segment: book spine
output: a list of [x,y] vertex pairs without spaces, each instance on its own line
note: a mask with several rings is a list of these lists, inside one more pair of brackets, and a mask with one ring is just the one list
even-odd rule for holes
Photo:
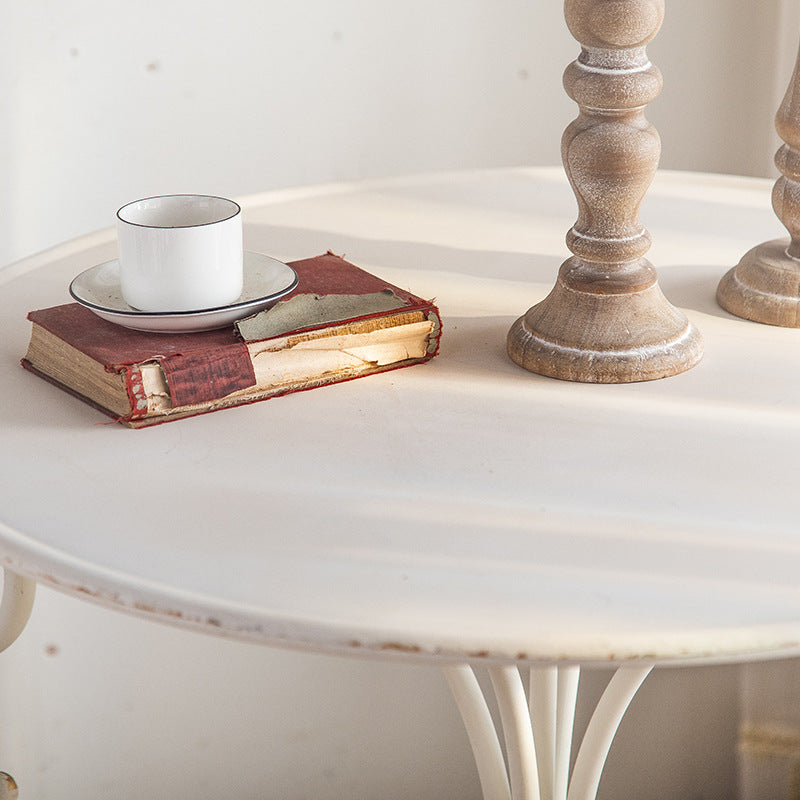
[[130,405],[130,414],[120,419],[120,421],[135,420],[145,417],[148,413],[148,402],[143,382],[142,373],[139,365],[136,364],[120,368],[119,373],[123,376]]

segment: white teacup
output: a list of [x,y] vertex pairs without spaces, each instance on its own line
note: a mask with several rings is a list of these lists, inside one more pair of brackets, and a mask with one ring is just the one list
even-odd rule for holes
[[121,293],[124,299],[133,308],[150,312],[194,311],[225,306],[238,299],[243,289],[243,257],[241,209],[237,203],[223,198],[200,195],[169,195],[133,201],[119,209],[117,217]]

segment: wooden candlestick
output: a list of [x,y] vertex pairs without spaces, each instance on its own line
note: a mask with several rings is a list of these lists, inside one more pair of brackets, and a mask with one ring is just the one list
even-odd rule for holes
[[565,0],[565,15],[570,31],[583,47],[579,58],[568,67],[563,80],[568,95],[579,104],[580,116],[566,129],[562,142],[563,164],[578,202],[579,217],[567,236],[567,245],[574,255],[562,265],[553,291],[515,323],[508,335],[508,353],[514,361],[530,371],[557,378],[577,381],[616,383],[656,379],[681,372],[696,364],[702,356],[702,338],[683,313],[669,304],[659,289],[655,268],[643,257],[650,246],[650,237],[639,218],[640,205],[656,171],[660,154],[660,140],[654,127],[645,120],[644,107],[659,94],[662,84],[660,72],[647,60],[646,45],[657,34],[663,19],[665,0]]
[[722,307],[735,315],[759,322],[786,327],[800,327],[800,53],[790,85],[776,117],[776,130],[785,144],[776,152],[775,163],[782,175],[773,187],[772,202],[775,213],[790,233],[790,238],[773,240],[758,245],[744,255],[738,265],[725,275],[718,286],[717,299]]

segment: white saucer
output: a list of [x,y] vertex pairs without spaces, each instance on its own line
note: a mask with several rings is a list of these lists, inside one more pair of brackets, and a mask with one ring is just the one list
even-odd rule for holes
[[201,310],[158,313],[140,311],[129,306],[122,298],[119,275],[119,261],[113,260],[90,268],[78,275],[70,284],[69,292],[75,300],[105,320],[136,330],[155,332],[193,332],[223,327],[266,308],[296,287],[297,275],[291,267],[263,254],[244,252],[244,289],[238,301],[226,306]]

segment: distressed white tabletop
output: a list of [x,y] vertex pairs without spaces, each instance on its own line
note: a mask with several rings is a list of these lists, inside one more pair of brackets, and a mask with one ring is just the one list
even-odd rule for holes
[[767,327],[730,317],[713,300],[718,279],[754,244],[784,234],[770,207],[770,181],[661,173],[642,210],[664,293],[704,332],[707,353],[700,366],[683,375],[652,383],[616,386],[567,384],[525,373],[505,356],[505,334],[513,320],[547,293],[567,252],[563,240],[577,209],[560,170],[521,169],[439,175],[270,193],[245,199],[246,248],[289,260],[332,250],[421,295],[436,298],[445,319],[441,353],[429,364],[142,430],[123,428],[18,367],[29,337],[28,310],[68,301],[67,284],[78,271],[116,256],[113,231],[102,231],[0,270],[0,387],[0,564],[74,595],[178,625],[265,643],[393,657],[597,661],[734,660],[800,653],[800,533],[797,455],[800,450],[800,331]]

